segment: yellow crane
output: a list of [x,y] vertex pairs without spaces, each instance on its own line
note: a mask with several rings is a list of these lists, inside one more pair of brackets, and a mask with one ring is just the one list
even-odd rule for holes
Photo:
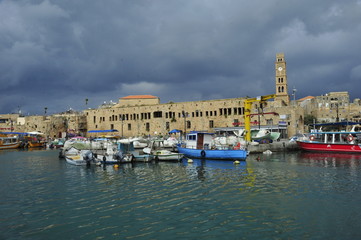
[[251,141],[251,111],[252,103],[257,102],[262,103],[267,101],[267,100],[275,98],[277,96],[274,94],[270,94],[272,95],[259,96],[255,98],[248,98],[246,99],[244,104],[245,110],[244,114],[245,124],[245,129],[246,133],[245,138],[246,141]]

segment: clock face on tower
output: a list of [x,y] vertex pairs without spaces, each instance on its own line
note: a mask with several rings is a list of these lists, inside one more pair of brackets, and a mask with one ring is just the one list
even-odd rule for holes
[[284,69],[282,67],[278,67],[278,70],[281,71]]

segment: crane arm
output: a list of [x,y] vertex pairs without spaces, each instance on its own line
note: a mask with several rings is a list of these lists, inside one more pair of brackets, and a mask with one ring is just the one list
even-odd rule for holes
[[250,98],[246,99],[244,104],[245,106],[245,110],[244,117],[245,121],[246,139],[244,140],[249,141],[251,141],[251,131],[250,133],[251,128],[250,124],[251,120],[250,119],[251,115],[251,111],[252,103],[255,102],[262,102],[260,103],[267,101],[267,100],[275,98],[276,96],[275,94],[271,94],[271,95],[260,96],[255,98]]

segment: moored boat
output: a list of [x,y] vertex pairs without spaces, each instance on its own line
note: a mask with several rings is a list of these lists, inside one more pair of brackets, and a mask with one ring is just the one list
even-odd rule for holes
[[361,144],[359,144],[359,138],[361,135],[361,133],[349,132],[324,132],[318,133],[311,134],[308,140],[298,140],[296,141],[299,147],[303,150],[310,151],[333,152],[357,153],[361,153]]
[[5,136],[1,136],[3,137],[0,137],[0,149],[15,149],[20,147],[21,143],[21,142],[18,137]]
[[85,165],[95,164],[96,163],[96,159],[94,158],[94,154],[89,150],[83,150],[71,149],[66,155],[65,153],[65,158],[67,163],[78,166]]
[[[319,131],[315,131],[310,134],[308,139],[300,139],[296,140],[299,147],[303,150],[309,151],[326,152],[332,152],[355,153],[361,153],[361,131],[355,131],[355,125],[351,130],[347,131],[324,131],[326,132]],[[335,123],[335,126],[343,126],[342,123]],[[319,125],[325,125],[324,123]]]
[[240,142],[232,146],[228,145],[221,146],[219,145],[215,145],[213,141],[213,135],[215,135],[211,133],[197,132],[192,132],[187,135],[186,143],[182,145],[178,145],[178,151],[184,155],[189,158],[211,159],[228,160],[245,160],[247,156],[247,151],[241,146]]
[[179,161],[183,158],[184,154],[182,153],[175,152],[164,149],[163,140],[152,140],[149,147],[143,149],[143,151],[146,155],[147,154],[151,155],[154,160],[167,161]]
[[168,151],[170,150],[166,150],[162,149],[164,150],[157,150],[152,152],[153,157],[155,160],[166,161],[179,161],[183,158],[184,154],[183,153],[179,153]]

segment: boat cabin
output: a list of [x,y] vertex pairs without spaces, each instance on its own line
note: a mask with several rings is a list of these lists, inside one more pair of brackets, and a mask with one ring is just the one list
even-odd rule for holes
[[186,148],[197,149],[209,149],[211,146],[214,135],[213,133],[199,132],[191,132],[187,134],[186,139]]
[[336,144],[334,143],[343,144],[356,144],[361,143],[361,132],[319,132],[315,133],[310,134],[310,141],[315,141],[323,143]]
[[361,134],[360,130],[361,130],[360,126],[358,122],[338,122],[336,123],[329,123],[315,124],[315,126],[320,126],[320,129],[316,130],[316,129],[312,130],[309,137],[311,141],[316,141],[324,143],[328,143],[332,144],[334,143],[349,144],[361,143]]

